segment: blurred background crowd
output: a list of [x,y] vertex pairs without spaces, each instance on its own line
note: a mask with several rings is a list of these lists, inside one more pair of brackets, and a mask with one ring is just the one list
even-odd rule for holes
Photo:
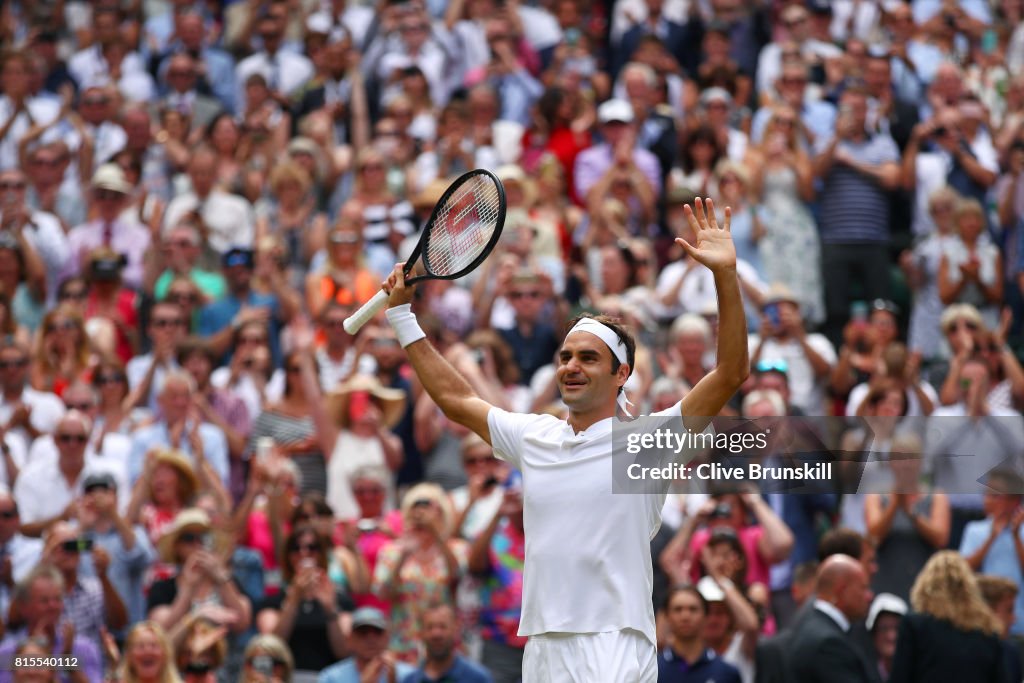
[[[0,681],[312,681],[518,681],[525,638],[517,637],[524,551],[521,482],[480,439],[445,418],[419,386],[391,329],[380,320],[351,338],[341,323],[409,252],[437,199],[454,176],[478,166],[494,170],[505,184],[509,212],[500,244],[484,265],[465,281],[422,283],[415,307],[429,338],[485,399],[508,410],[562,412],[552,366],[567,320],[582,310],[626,319],[640,340],[628,396],[645,413],[673,405],[716,363],[716,301],[713,278],[672,242],[692,235],[682,208],[700,195],[730,207],[750,334],[751,378],[726,412],[748,418],[831,416],[821,453],[871,453],[840,465],[860,486],[824,486],[809,493],[673,491],[652,547],[664,680],[805,680],[801,610],[818,599],[840,607],[867,680],[1023,680],[1016,647],[1024,640],[1021,512],[1024,378],[1024,3],[1019,0],[233,0],[7,0],[0,8],[0,600],[5,633],[0,656],[75,655],[79,671],[3,670]],[[920,613],[979,636],[973,651],[991,653],[1000,674],[919,679],[907,673]],[[819,562],[835,553],[855,557],[877,598]],[[789,457],[781,440],[771,442],[768,467]],[[987,493],[966,492],[962,484],[986,473]]]

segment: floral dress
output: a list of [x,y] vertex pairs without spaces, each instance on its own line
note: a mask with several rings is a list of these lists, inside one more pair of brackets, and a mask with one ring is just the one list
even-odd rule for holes
[[820,241],[815,222],[809,210],[798,194],[796,173],[789,167],[765,169],[762,203],[758,214],[766,233],[759,243],[765,278],[768,284],[785,284],[799,299],[804,320],[813,324],[823,322],[825,317],[823,289],[820,261]]
[[[391,640],[391,650],[403,661],[416,664],[420,657],[419,648],[422,612],[432,603],[441,602],[454,605],[454,597],[450,588],[451,583],[444,557],[434,548],[429,555],[415,554],[408,558],[402,567],[396,585],[398,596],[392,603],[391,610],[392,633]],[[378,593],[391,581],[402,552],[401,545],[393,541],[380,550],[374,572],[373,592]],[[465,575],[468,559],[468,544],[460,539],[449,539],[448,545],[457,560],[460,576]]]

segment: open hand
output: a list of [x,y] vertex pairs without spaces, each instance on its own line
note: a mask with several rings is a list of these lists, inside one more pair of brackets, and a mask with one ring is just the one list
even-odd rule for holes
[[686,204],[685,213],[696,238],[694,246],[682,238],[674,240],[695,260],[715,272],[719,272],[736,268],[736,253],[731,234],[731,208],[726,206],[725,213],[724,226],[720,228],[717,223],[712,199],[701,200],[698,196],[695,201],[693,210]]

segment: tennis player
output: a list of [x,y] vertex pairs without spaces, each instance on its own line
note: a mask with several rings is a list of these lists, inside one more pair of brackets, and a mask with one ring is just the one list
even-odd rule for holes
[[[493,406],[475,395],[469,384],[424,337],[409,306],[413,295],[399,264],[383,286],[389,294],[387,316],[424,388],[449,418],[471,429],[492,445],[495,454],[522,471],[526,551],[520,635],[530,636],[523,662],[523,683],[656,683],[657,677],[655,622],[652,605],[652,567],[649,542],[661,523],[660,514],[668,490],[646,495],[612,493],[612,424],[619,406],[625,408],[623,388],[632,370],[636,343],[622,326],[602,318],[583,317],[568,333],[559,351],[556,374],[561,396],[570,413],[565,421],[549,415],[513,414]],[[718,295],[720,328],[717,366],[696,385],[679,404],[658,415],[682,415],[686,428],[701,432],[748,376],[749,369],[746,327],[736,267],[736,253],[730,233],[730,210],[726,208],[724,228],[717,225],[711,200],[698,200],[686,213],[696,237],[694,245],[677,240],[690,256],[713,271]]]

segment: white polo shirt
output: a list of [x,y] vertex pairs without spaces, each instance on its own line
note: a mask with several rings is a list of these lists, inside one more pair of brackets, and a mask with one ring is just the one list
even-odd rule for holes
[[[653,585],[650,540],[659,528],[668,487],[655,494],[613,494],[612,433],[613,418],[602,420],[576,435],[567,422],[549,415],[516,414],[492,407],[487,417],[494,454],[522,471],[526,550],[520,636],[548,633],[596,633],[635,629],[656,644],[652,594]],[[679,415],[679,404],[655,416]]]

